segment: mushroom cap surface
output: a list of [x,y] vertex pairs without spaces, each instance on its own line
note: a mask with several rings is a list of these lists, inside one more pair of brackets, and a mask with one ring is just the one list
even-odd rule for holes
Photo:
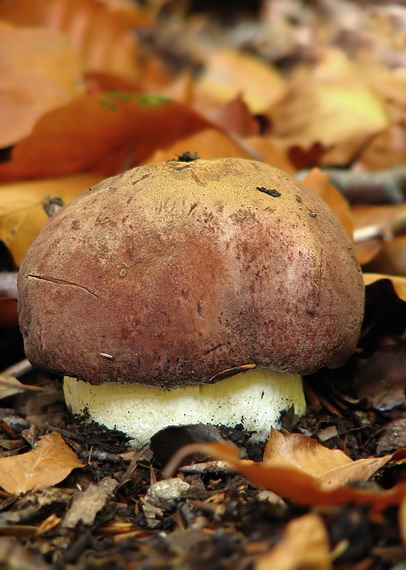
[[351,242],[329,207],[314,193],[283,172],[264,163],[243,159],[230,158],[184,162],[173,161],[139,167],[101,182],[53,216],[28,251],[20,269],[18,281],[20,323],[28,359],[37,366],[96,384],[107,382],[137,383],[170,388],[188,383],[210,382],[218,372],[247,363],[256,363],[285,373],[308,374],[323,366],[338,366],[352,354],[358,340],[364,305],[364,287]]

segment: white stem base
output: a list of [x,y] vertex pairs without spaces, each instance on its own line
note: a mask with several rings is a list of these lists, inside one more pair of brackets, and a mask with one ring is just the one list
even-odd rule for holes
[[269,434],[271,427],[279,427],[281,413],[293,406],[296,414],[301,415],[306,411],[301,376],[280,373],[264,368],[256,368],[235,375],[213,384],[185,385],[171,390],[167,390],[136,384],[105,383],[99,386],[93,386],[85,382],[68,377],[64,378],[64,390],[66,402],[72,413],[79,414],[86,412],[90,419],[111,429],[117,429],[124,432],[132,438],[136,447],[140,447],[147,443],[152,435],[161,429],[173,425],[203,423],[233,427],[241,423],[246,431],[253,431],[252,441],[265,441]]

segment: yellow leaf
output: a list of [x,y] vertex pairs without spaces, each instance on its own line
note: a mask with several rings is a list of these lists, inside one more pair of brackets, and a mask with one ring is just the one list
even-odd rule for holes
[[0,485],[5,491],[15,494],[19,494],[34,490],[39,490],[57,484],[67,477],[74,468],[83,467],[83,463],[78,458],[74,452],[68,447],[61,436],[56,433],[45,436],[41,439],[36,449],[21,455],[0,458]]
[[9,249],[17,266],[21,263],[27,249],[38,234],[48,219],[44,206],[53,198],[57,197],[62,199],[66,204],[78,195],[101,180],[102,176],[87,174],[80,175],[63,178],[13,183],[0,186],[0,239]]
[[282,539],[272,550],[261,557],[254,566],[254,570],[328,570],[332,568],[329,551],[329,538],[323,521],[320,516],[314,513],[311,513],[290,521],[285,528]]

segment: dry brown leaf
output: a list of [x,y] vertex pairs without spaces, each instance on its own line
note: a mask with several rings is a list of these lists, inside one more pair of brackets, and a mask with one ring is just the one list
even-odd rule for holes
[[194,106],[200,109],[207,109],[216,108],[231,101],[240,95],[253,113],[262,113],[266,111],[274,104],[282,99],[287,91],[287,84],[277,70],[271,65],[261,61],[256,56],[236,50],[229,49],[217,50],[207,56],[205,70],[196,86]]
[[382,274],[370,273],[364,273],[363,276],[364,280],[364,284],[367,286],[378,281],[383,280],[389,280],[392,284],[395,291],[400,300],[406,301],[406,277]]
[[195,134],[178,141],[164,150],[157,150],[146,160],[146,164],[162,162],[168,160],[175,159],[182,154],[186,152],[198,153],[199,158],[208,159],[226,157],[251,158],[253,157],[234,141],[226,134],[214,128],[210,128],[201,131]]
[[0,148],[10,146],[14,144],[30,133],[36,121],[45,113],[63,105],[84,92],[84,84],[82,76],[82,68],[79,55],[62,34],[42,28],[17,28],[0,22]]
[[40,26],[63,31],[80,53],[85,70],[91,72],[96,72],[114,75],[133,82],[138,81],[140,70],[137,62],[138,50],[138,44],[133,28],[143,27],[151,22],[151,16],[144,10],[136,6],[133,2],[126,0],[41,0],[41,2],[32,2],[32,0],[13,0],[13,2],[1,2],[0,7],[0,19],[22,26]]
[[13,183],[0,186],[0,240],[7,246],[13,257],[15,264],[19,265],[29,246],[38,234],[48,219],[44,206],[49,203],[50,199],[57,197],[67,203],[80,194],[101,180],[101,176],[89,174],[82,174],[63,178]]
[[319,515],[315,513],[310,513],[289,522],[286,526],[281,540],[271,551],[263,555],[255,564],[254,570],[328,570],[332,568],[329,545],[329,537],[323,521]]
[[[384,509],[391,505],[398,505],[406,495],[406,482],[399,483],[391,489],[379,492],[373,492],[346,486],[333,489],[325,489],[320,481],[315,477],[295,467],[254,463],[240,458],[237,448],[233,443],[219,443],[191,444],[177,452],[164,470],[164,476],[169,476],[184,458],[191,454],[202,454],[226,462],[231,469],[240,473],[256,486],[267,489],[284,498],[306,505],[339,505],[351,503],[360,504],[371,504],[376,511]],[[406,452],[402,450],[397,454],[393,454],[392,459],[397,460],[404,457]]]
[[347,201],[337,189],[329,182],[328,175],[322,172],[315,167],[301,182],[324,200],[335,214],[351,239],[353,239],[353,235],[354,227],[351,214],[351,211]]
[[214,110],[209,116],[212,121],[221,128],[228,132],[233,132],[243,137],[253,136],[258,134],[259,130],[259,124],[250,111],[247,105],[239,94],[236,98]]
[[22,383],[16,378],[12,376],[8,376],[0,373],[0,399],[4,398],[26,391],[42,391],[43,389],[37,386],[26,385]]
[[392,459],[393,453],[380,458],[372,457],[353,461],[341,450],[332,450],[324,446],[319,442],[302,434],[283,434],[273,428],[264,451],[263,464],[269,466],[283,466],[298,469],[314,477],[319,481],[321,489],[331,490],[355,481],[363,481],[368,479],[380,468]]
[[10,493],[19,494],[34,490],[39,490],[57,484],[67,477],[74,468],[83,467],[83,464],[72,450],[67,445],[60,434],[52,433],[41,438],[36,449],[21,455],[0,458],[0,487]]
[[183,104],[171,101],[158,95],[137,95],[129,93],[107,93],[102,95],[87,95],[79,98],[64,107],[47,114],[38,121],[31,135],[16,146],[11,161],[0,165],[0,181],[10,181],[18,179],[55,177],[85,171],[90,169],[106,176],[118,173],[138,164],[158,148],[164,148],[176,141],[210,126],[208,121]]

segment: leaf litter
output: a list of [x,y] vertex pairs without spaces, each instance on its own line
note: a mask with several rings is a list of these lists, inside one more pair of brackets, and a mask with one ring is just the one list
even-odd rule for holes
[[[237,1],[225,14],[221,2],[198,8],[199,3],[145,2],[142,6],[122,0],[51,0],[40,4],[20,0],[0,5],[4,51],[1,63],[9,98],[2,107],[7,119],[2,132],[4,146],[0,168],[0,254],[4,275],[14,275],[25,252],[50,215],[49,204],[55,200],[68,202],[104,177],[142,163],[169,160],[188,151],[204,158],[234,156],[263,160],[298,177],[323,197],[355,240],[366,286],[366,316],[358,349],[348,363],[335,371],[322,370],[306,379],[308,411],[299,421],[291,414],[285,415],[282,432],[273,432],[265,447],[252,444],[244,431],[200,426],[157,434],[145,449],[132,452],[124,435],[70,416],[64,406],[59,379],[35,370],[26,372],[23,381],[4,379],[0,415],[0,558],[22,568],[231,568],[335,568],[353,570],[395,567],[403,562],[406,530],[404,467],[405,380],[403,361],[406,314],[404,199],[405,193],[405,75],[401,56],[405,27],[403,9],[379,3],[305,3],[277,0],[241,7]],[[20,338],[9,327],[16,324],[16,303],[5,280],[1,308],[0,351],[3,371],[23,357]],[[184,443],[192,444],[195,455],[185,459],[174,478],[163,480],[163,466]],[[22,69],[18,62],[22,46],[33,65]]]

